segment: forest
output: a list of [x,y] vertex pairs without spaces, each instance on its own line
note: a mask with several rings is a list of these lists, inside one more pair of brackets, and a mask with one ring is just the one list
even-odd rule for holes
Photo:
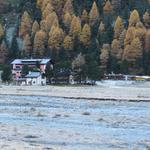
[[[54,63],[53,75],[58,72],[62,71],[70,71],[78,78],[96,80],[101,78],[104,73],[116,73],[146,75],[150,75],[150,0],[75,0],[21,0],[15,5],[7,3],[9,10],[4,11],[0,11],[0,55],[0,64],[2,65],[7,63],[9,64],[14,58],[51,58]],[[8,44],[8,40],[6,35],[7,31],[7,23],[12,21],[4,18],[5,14],[11,9],[18,17],[15,26],[15,30],[10,44]],[[0,6],[0,10],[5,6],[5,4]]]

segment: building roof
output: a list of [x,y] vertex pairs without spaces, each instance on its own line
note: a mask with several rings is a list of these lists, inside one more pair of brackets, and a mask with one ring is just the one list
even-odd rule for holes
[[12,64],[36,64],[38,62],[41,64],[46,64],[52,59],[16,59],[10,64],[14,65]]
[[39,72],[29,72],[29,74],[24,77],[29,78],[37,78],[42,75],[41,74],[40,72]]

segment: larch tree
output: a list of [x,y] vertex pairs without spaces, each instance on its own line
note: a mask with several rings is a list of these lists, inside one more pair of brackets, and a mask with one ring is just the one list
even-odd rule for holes
[[73,50],[73,40],[71,36],[67,35],[64,39],[63,44],[65,50]]
[[132,41],[135,37],[135,28],[133,27],[129,27],[126,33],[126,35],[124,41],[124,47],[126,47],[126,45],[130,45]]
[[111,2],[108,0],[107,0],[103,8],[103,10],[105,13],[109,13],[113,11],[113,8]]
[[1,24],[0,25],[0,40],[3,38],[4,34],[4,30]]
[[125,28],[120,35],[119,40],[120,45],[123,50],[124,47],[124,41],[126,36],[126,32],[127,32]]
[[49,6],[49,3],[52,7],[52,2],[51,1],[53,0],[43,0],[42,7],[41,5],[41,10],[43,13],[46,8],[48,4]]
[[63,9],[63,14],[65,14],[67,12],[71,15],[75,14],[74,13],[72,2],[72,0],[66,0],[66,2]]
[[133,10],[130,15],[129,22],[129,27],[134,26],[139,22],[140,22],[140,18],[139,14],[137,10]]
[[48,45],[50,49],[59,50],[60,50],[60,49],[62,46],[64,37],[64,33],[62,29],[56,26],[57,27],[53,26],[51,29],[51,32],[50,30],[49,36]]
[[32,21],[30,16],[27,11],[25,11],[22,16],[21,21],[19,33],[20,38],[21,37],[25,37],[26,34],[30,34],[32,27]]
[[71,20],[72,22],[72,17],[69,12],[67,12],[64,14],[63,21],[64,25],[68,33],[69,29],[70,31]]
[[49,32],[48,25],[47,21],[45,20],[41,20],[40,25],[40,29],[43,31],[47,33]]
[[86,47],[88,47],[90,45],[91,41],[91,29],[89,25],[87,24],[86,23],[83,27],[82,31],[80,35],[80,42]]
[[56,13],[57,12],[53,12],[49,14],[46,18],[48,30],[50,31],[52,26],[59,26],[59,22],[58,17]]
[[119,39],[120,35],[124,29],[124,26],[122,18],[118,16],[115,23],[114,30],[114,37],[115,39]]
[[119,60],[121,60],[122,55],[122,51],[121,46],[119,40],[115,39],[112,41],[111,48],[111,55],[118,59]]
[[79,17],[74,16],[72,20],[70,30],[70,35],[74,38],[72,39],[79,38],[81,31],[81,22]]
[[37,0],[37,5],[40,9],[42,7],[43,1],[44,0]]
[[126,60],[132,64],[132,66],[136,65],[136,63],[138,60],[138,59],[142,58],[142,54],[143,56],[141,41],[138,39],[140,38],[134,38],[132,42],[131,41],[131,45],[127,45],[124,51],[123,58],[125,60]]
[[48,3],[48,4],[44,10],[43,10],[42,14],[42,18],[45,19],[46,19],[46,17],[54,11],[54,9],[52,5],[50,4],[52,3]]
[[22,55],[25,56],[30,57],[32,53],[32,46],[31,39],[29,35],[30,34],[26,34],[26,35],[23,41],[23,46]]
[[100,17],[98,8],[96,3],[95,0],[90,11],[89,16],[89,22],[90,26],[93,26],[98,20],[99,22],[99,17]]
[[150,15],[148,11],[146,11],[143,16],[143,20],[146,27],[150,27]]
[[33,35],[38,31],[40,30],[40,27],[37,21],[34,21],[33,25],[32,26],[32,33]]
[[84,9],[82,13],[81,18],[82,24],[88,23],[89,17],[88,12]]
[[150,29],[148,29],[145,36],[145,52],[150,52]]
[[42,57],[44,54],[45,47],[46,37],[46,33],[44,31],[40,30],[41,31],[36,32],[34,40],[34,48],[33,52],[34,56],[38,57]]
[[110,45],[108,44],[103,44],[103,46],[101,50],[100,59],[101,67],[102,69],[106,69],[107,67],[108,62],[109,58]]
[[105,32],[105,25],[101,20],[98,30],[99,33]]

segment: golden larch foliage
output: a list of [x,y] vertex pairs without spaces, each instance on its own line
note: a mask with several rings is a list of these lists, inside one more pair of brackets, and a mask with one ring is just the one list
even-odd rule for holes
[[108,0],[107,0],[103,8],[103,10],[105,13],[109,13],[112,12],[113,8],[111,2]]
[[40,29],[45,32],[48,33],[49,29],[48,28],[48,24],[46,20],[41,20],[40,25]]
[[115,23],[114,30],[114,38],[119,39],[120,35],[124,29],[124,26],[122,18],[118,16]]
[[25,56],[31,56],[32,46],[31,39],[29,35],[30,34],[27,34],[24,39],[23,42],[23,48],[22,55]]
[[145,36],[145,50],[146,52],[150,52],[150,29],[148,29]]
[[93,26],[98,20],[99,22],[99,17],[100,17],[98,8],[96,3],[95,0],[90,11],[89,16],[89,22],[90,26]]
[[115,38],[112,42],[111,47],[111,52],[112,56],[114,56],[119,60],[121,60],[122,55],[122,51],[120,41],[116,39]]
[[21,37],[25,37],[26,34],[30,34],[31,33],[32,23],[30,16],[26,10],[23,14],[22,18],[21,19],[21,23],[19,32],[19,36]]
[[43,56],[45,48],[46,38],[46,33],[44,31],[40,30],[41,31],[36,32],[34,40],[34,51],[33,52],[34,56],[38,56],[39,57]]
[[91,41],[91,29],[89,25],[87,24],[86,23],[83,27],[82,31],[80,35],[80,41],[84,46],[88,47],[90,45]]
[[73,16],[72,23],[71,21],[70,35],[74,38],[72,39],[79,38],[81,31],[81,22],[79,17]]
[[0,25],[0,41],[4,35],[4,30],[1,24]]
[[88,23],[89,17],[88,12],[84,9],[81,16],[81,20],[83,24]]
[[145,26],[149,26],[150,24],[150,15],[148,11],[146,11],[143,16],[143,19]]
[[131,45],[127,45],[124,51],[123,58],[123,60],[127,60],[129,62],[133,65],[135,65],[137,60],[140,58],[142,58],[142,53],[143,55],[141,41],[140,42],[139,38],[135,38],[131,43]]
[[42,12],[45,10],[48,4],[52,6],[51,0],[43,0],[42,6],[41,9]]
[[33,25],[32,26],[32,34],[34,34],[41,29],[40,28],[40,27],[37,21],[34,21]]
[[69,30],[70,30],[71,20],[72,22],[72,17],[69,12],[66,12],[64,15],[63,19],[63,23],[64,23],[66,29]]
[[139,14],[137,10],[133,10],[130,15],[129,22],[129,26],[132,27],[130,26],[135,26],[136,24],[136,23],[140,22],[140,18]]
[[54,11],[54,9],[51,4],[52,3],[48,3],[48,4],[44,10],[43,10],[42,14],[42,18],[45,19],[46,19],[46,17]]
[[63,41],[64,37],[64,33],[62,29],[56,26],[53,26],[51,29],[50,33],[49,34],[49,38],[48,42],[49,48],[59,50],[62,46]]
[[67,12],[71,15],[75,14],[74,13],[72,2],[72,0],[67,0],[64,6],[63,10],[63,14],[65,14]]
[[103,44],[103,46],[101,50],[100,58],[101,68],[106,69],[107,67],[109,57],[110,45],[108,44]]
[[52,26],[59,26],[59,23],[57,14],[54,12],[53,12],[47,16],[46,19],[48,30],[50,31]]
[[105,32],[105,25],[101,20],[98,30],[99,33],[104,32]]
[[71,36],[67,35],[64,39],[63,45],[64,47],[64,49],[68,50],[72,50],[73,48],[73,40]]

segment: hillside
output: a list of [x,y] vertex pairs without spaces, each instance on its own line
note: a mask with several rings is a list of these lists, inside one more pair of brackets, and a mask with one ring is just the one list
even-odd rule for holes
[[[2,52],[1,63],[9,62],[12,59],[20,57],[24,58],[31,57],[51,57],[55,63],[55,68],[54,72],[64,69],[71,69],[78,79],[83,79],[87,77],[91,79],[97,79],[104,73],[109,73],[113,72],[118,73],[141,74],[150,75],[150,0],[144,0],[140,1],[134,0],[95,0],[38,0],[31,0],[19,1],[16,5],[16,1],[9,1],[5,5],[3,1],[0,1],[2,4],[0,10],[1,18],[3,13],[7,14],[7,7],[11,8],[13,13],[8,12],[8,27],[11,23],[14,32],[10,32],[12,29],[5,28],[5,24],[2,20],[2,25],[0,25],[0,38],[1,42],[0,51]],[[14,12],[17,17],[15,21]],[[9,36],[13,36],[10,41]]]

